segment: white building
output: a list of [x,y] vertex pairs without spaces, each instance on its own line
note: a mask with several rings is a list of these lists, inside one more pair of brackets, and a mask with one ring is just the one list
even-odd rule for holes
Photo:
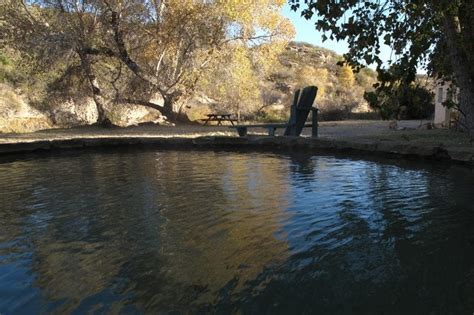
[[[453,117],[457,115],[456,109],[449,109],[443,105],[443,101],[444,103],[449,98],[453,98],[452,94],[449,90],[451,86],[451,82],[438,81],[438,83],[435,89],[435,106],[434,125],[441,125],[446,127],[450,127],[450,123]],[[456,96],[453,97],[456,98]]]

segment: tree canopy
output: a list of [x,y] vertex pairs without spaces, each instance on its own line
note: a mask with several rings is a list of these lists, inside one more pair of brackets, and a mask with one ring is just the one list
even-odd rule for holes
[[[238,1],[148,0],[2,0],[1,19],[2,40],[18,52],[27,52],[46,66],[59,68],[59,82],[65,82],[67,78],[76,75],[83,77],[84,90],[92,95],[99,111],[99,121],[104,121],[104,105],[112,103],[132,103],[155,108],[171,118],[176,115],[185,100],[192,96],[200,80],[217,68],[236,67],[228,62],[228,52],[238,46],[247,60],[239,59],[245,64],[249,62],[264,71],[293,35],[293,27],[279,12],[285,0],[262,0],[246,3]],[[162,104],[158,104],[152,99],[162,99]],[[240,84],[252,83],[248,80]]]
[[[357,0],[346,1],[325,0],[289,0],[292,9],[301,11],[302,16],[308,19],[314,18],[316,29],[325,33],[323,39],[347,40],[350,48],[345,57],[347,63],[358,69],[366,65],[376,63],[379,74],[379,80],[383,82],[397,82],[407,86],[416,79],[417,67],[425,67],[432,75],[453,80],[459,88],[459,109],[464,117],[464,125],[474,136],[474,54],[474,2],[470,0]],[[383,43],[392,48],[393,56],[386,67],[379,56]]]

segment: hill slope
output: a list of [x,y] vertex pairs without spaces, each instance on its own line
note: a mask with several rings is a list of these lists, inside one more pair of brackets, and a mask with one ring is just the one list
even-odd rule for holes
[[[343,60],[341,56],[332,51],[305,43],[291,42],[280,56],[276,65],[269,73],[261,74],[257,71],[250,79],[256,86],[259,96],[246,107],[243,114],[251,119],[256,118],[282,120],[287,118],[293,94],[296,89],[311,85],[315,85],[319,88],[316,102],[323,115],[329,116],[333,119],[343,118],[347,113],[356,111],[363,112],[369,110],[363,96],[364,91],[371,90],[376,78],[375,72],[369,69],[365,69],[355,75],[350,68],[337,66],[337,62]],[[80,113],[84,112],[84,116],[94,116],[94,106],[86,106],[89,102],[77,101],[72,98],[56,101],[47,93],[47,80],[43,80],[41,75],[33,76],[27,75],[28,71],[24,71],[16,65],[22,64],[22,59],[7,62],[0,60],[0,83],[4,83],[0,88],[0,94],[19,90],[24,97],[25,105],[33,105],[30,111],[37,116],[38,112],[34,107],[40,104],[39,111],[45,116],[44,120],[59,126],[70,126],[93,123],[95,119],[82,119]],[[228,111],[235,115],[236,108],[227,108],[225,102],[219,101],[217,95],[213,95],[216,89],[211,83],[211,89],[199,91],[189,102],[192,108],[189,114],[191,119],[201,119],[205,113],[212,112]],[[127,113],[118,113],[112,108],[109,114],[120,126],[124,120],[126,125],[144,121],[149,116],[144,108],[133,107],[127,108]],[[24,121],[18,111],[7,111],[4,115],[5,121],[0,123],[0,132],[7,132],[13,129],[6,122]],[[11,107],[9,99],[0,97],[0,111]],[[210,78],[214,85],[216,81],[228,79],[224,76],[220,78]],[[37,102],[37,94],[43,97],[41,102]],[[65,121],[58,125],[58,121],[65,120],[60,117],[68,117]],[[34,129],[49,128],[41,125]],[[24,128],[25,132],[32,128]],[[130,117],[134,118],[129,122]]]
[[[363,112],[368,110],[367,104],[363,98],[364,91],[372,89],[372,85],[376,82],[376,72],[370,69],[364,69],[358,73],[354,73],[348,66],[341,67],[336,64],[344,58],[332,51],[305,43],[296,42],[292,42],[280,57],[280,67],[265,81],[265,94],[273,95],[273,99],[276,99],[283,104],[289,104],[291,95],[293,90],[309,85],[316,85],[318,88],[317,105],[323,113],[330,111]],[[264,99],[264,103],[271,103],[272,99]]]
[[[289,108],[295,90],[310,85],[315,85],[319,88],[316,103],[322,114],[334,119],[340,119],[346,117],[349,112],[368,112],[369,108],[363,97],[364,91],[373,90],[372,86],[376,81],[376,72],[370,69],[364,69],[358,73],[354,73],[348,66],[341,67],[336,64],[344,58],[330,50],[311,45],[307,43],[291,42],[279,57],[276,66],[266,75],[255,72],[253,80],[257,81],[260,96],[258,100],[249,101],[242,113],[250,119],[257,118],[271,120],[285,120],[289,113]],[[199,118],[206,112],[217,112],[225,110],[233,113],[237,110],[231,106],[226,106],[227,101],[219,98],[218,93],[214,93],[215,89],[211,87],[201,91],[200,96],[190,101],[190,105],[195,109],[190,112],[191,118]],[[213,78],[213,80],[226,80],[225,76]]]

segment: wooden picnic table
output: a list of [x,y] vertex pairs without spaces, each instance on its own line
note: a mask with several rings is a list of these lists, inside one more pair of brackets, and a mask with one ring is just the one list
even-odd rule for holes
[[206,114],[207,118],[201,120],[205,122],[204,125],[206,125],[210,121],[217,121],[217,125],[223,125],[222,123],[223,121],[227,121],[230,122],[234,127],[234,121],[237,121],[237,119],[234,119],[230,117],[233,115],[229,114]]

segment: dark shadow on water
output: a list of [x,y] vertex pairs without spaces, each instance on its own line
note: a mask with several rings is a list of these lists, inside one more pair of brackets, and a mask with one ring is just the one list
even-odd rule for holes
[[472,201],[473,173],[469,168],[391,160],[347,158],[337,155],[311,155],[298,151],[290,154],[224,151],[172,151],[138,150],[128,148],[119,150],[68,152],[1,160],[0,165],[0,299],[0,313],[78,313],[95,312],[149,313],[162,312],[323,313],[385,313],[472,313],[474,306],[474,207]]

